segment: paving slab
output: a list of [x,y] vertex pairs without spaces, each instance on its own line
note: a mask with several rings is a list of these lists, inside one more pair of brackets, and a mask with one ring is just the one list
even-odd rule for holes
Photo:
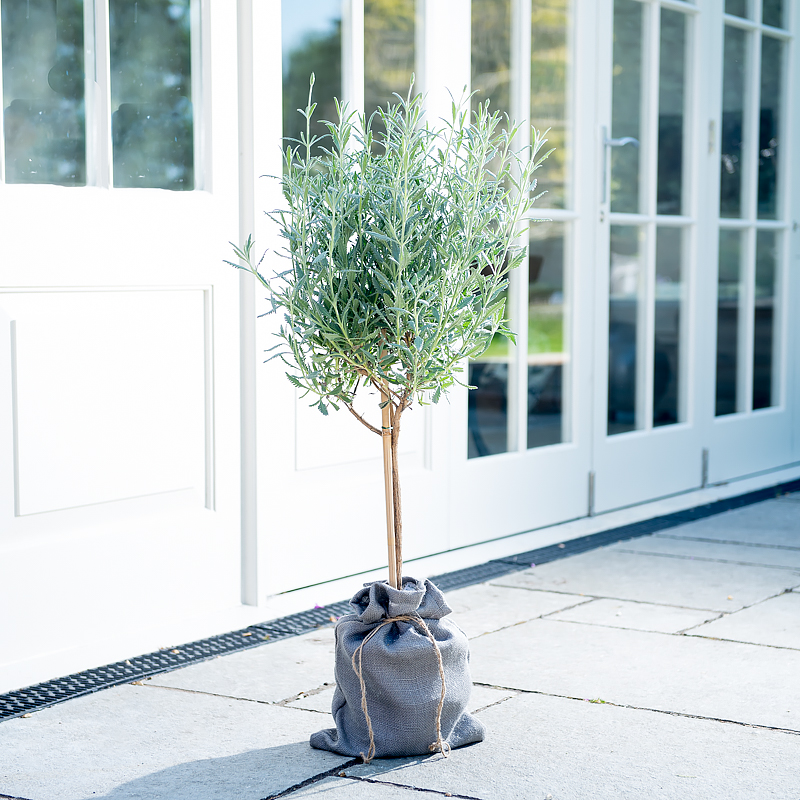
[[[289,707],[302,709],[328,715],[327,721],[319,724],[327,724],[330,728],[334,724],[330,715],[333,696],[335,687],[331,685],[323,690],[300,698],[287,704]],[[468,711],[472,712],[503,701],[515,696],[516,692],[503,689],[497,689],[480,685],[472,687],[469,703],[467,707]]]
[[489,685],[572,697],[598,699],[628,705],[800,731],[800,652],[710,639],[592,626],[542,619],[481,637],[472,643],[472,680]]
[[570,593],[588,596],[640,601],[719,611],[733,611],[782,593],[785,589],[800,586],[800,569],[775,569],[759,566],[750,566],[620,552],[611,546],[543,565],[491,581],[493,585]]
[[706,636],[729,640],[796,649],[800,650],[800,593],[790,592],[771,599],[759,604],[700,626],[690,631],[690,635]]
[[548,615],[548,619],[637,630],[667,633],[676,633],[700,625],[705,622],[718,618],[720,612],[697,610],[639,602],[598,599],[561,611]]
[[310,749],[308,736],[320,728],[320,715],[294,709],[147,686],[124,685],[39,711],[27,719],[20,718],[0,723],[0,794],[39,800],[85,800],[92,797],[119,800],[259,800],[349,760],[338,755]]
[[153,676],[152,685],[163,686],[205,692],[218,695],[270,702],[280,702],[334,681],[334,628],[325,628],[311,633],[265,645],[254,649],[225,656],[158,676]]
[[749,800],[767,798],[794,800],[800,796],[800,776],[796,768],[800,737],[791,734],[565,699],[522,694],[498,707],[488,709],[480,715],[488,730],[486,742],[452,752],[448,759],[438,756],[415,759],[380,760],[346,769],[346,774],[485,800],[640,800],[647,797],[659,800]]
[[648,536],[626,542],[622,542],[609,548],[621,552],[633,552],[749,565],[769,566],[775,568],[786,568],[800,571],[800,547],[793,549],[783,547],[704,541],[695,539],[660,536]]
[[677,535],[727,540],[732,541],[800,547],[800,509],[797,502],[787,502],[782,499],[775,499],[719,514],[669,529],[657,535]]
[[468,637],[472,638],[533,619],[560,609],[575,605],[584,600],[562,594],[542,591],[532,592],[517,588],[500,587],[495,585],[482,584],[446,593],[446,599],[453,611],[452,619],[464,630]]

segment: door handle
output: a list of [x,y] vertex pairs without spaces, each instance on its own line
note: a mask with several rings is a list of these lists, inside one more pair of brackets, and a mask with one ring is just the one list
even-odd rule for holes
[[607,127],[603,126],[602,131],[603,154],[602,165],[602,176],[603,174],[601,203],[609,202],[609,184],[610,160],[608,157],[608,148],[615,147],[623,147],[630,144],[639,149],[640,143],[638,139],[629,136],[618,138],[609,138]]
[[607,147],[621,147],[630,144],[637,148],[640,146],[639,140],[633,137],[624,137],[620,138],[604,138],[604,145]]

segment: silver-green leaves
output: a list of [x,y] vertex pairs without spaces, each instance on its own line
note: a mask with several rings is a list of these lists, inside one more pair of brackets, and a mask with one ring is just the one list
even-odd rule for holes
[[[252,240],[236,251],[242,263],[269,291],[273,309],[283,314],[280,355],[289,367],[291,384],[313,396],[320,411],[350,405],[359,383],[387,389],[393,407],[401,411],[415,400],[436,402],[456,380],[465,359],[481,355],[497,331],[512,337],[504,322],[504,294],[507,271],[519,264],[524,253],[515,243],[530,206],[537,153],[544,141],[538,133],[530,152],[515,154],[512,145],[515,132],[484,106],[473,116],[453,103],[451,120],[440,130],[433,130],[421,122],[421,98],[408,98],[364,120],[339,107],[340,122],[326,124],[330,135],[324,141],[310,137],[311,101],[305,111],[307,132],[302,141],[286,147],[282,183],[286,207],[271,214],[285,240],[289,269],[267,280],[252,263]],[[325,146],[324,155],[312,156],[312,144]],[[372,124],[379,115],[381,132],[373,135]]]

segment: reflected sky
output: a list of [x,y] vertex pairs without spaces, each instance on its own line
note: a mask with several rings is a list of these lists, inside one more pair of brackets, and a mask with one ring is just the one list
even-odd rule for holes
[[325,34],[331,31],[336,21],[342,18],[342,0],[303,0],[302,3],[282,4],[282,22],[283,68],[285,72],[288,68],[288,60],[292,50],[299,46],[310,33]]

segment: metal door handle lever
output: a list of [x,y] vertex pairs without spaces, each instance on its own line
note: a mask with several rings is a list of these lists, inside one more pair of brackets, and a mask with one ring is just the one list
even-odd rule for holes
[[614,147],[622,147],[631,143],[637,150],[640,146],[639,140],[633,137],[608,138],[608,128],[604,126],[601,128],[603,148],[602,165],[603,163],[602,176],[602,186],[601,203],[609,202],[609,181],[610,161],[607,148]]
[[620,138],[604,138],[604,145],[607,147],[621,147],[630,144],[638,148],[640,145],[639,140],[633,137],[624,137]]

